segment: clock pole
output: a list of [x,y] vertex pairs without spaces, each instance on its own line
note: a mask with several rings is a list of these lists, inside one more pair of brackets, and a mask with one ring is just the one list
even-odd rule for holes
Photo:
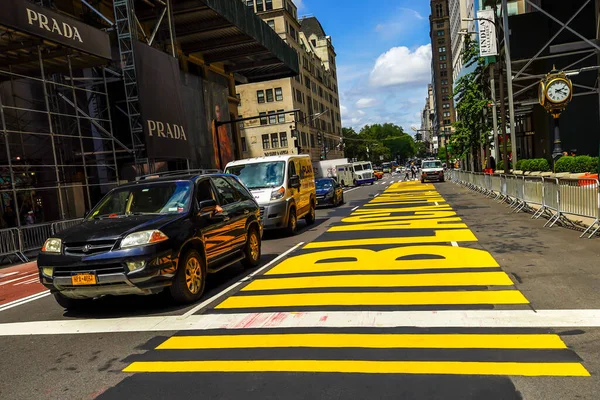
[[552,153],[552,157],[555,162],[562,156],[563,151],[562,151],[560,135],[560,114],[553,114],[554,126],[554,149]]

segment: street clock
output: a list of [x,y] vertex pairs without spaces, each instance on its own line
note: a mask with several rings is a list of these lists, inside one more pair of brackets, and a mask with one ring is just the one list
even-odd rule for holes
[[565,109],[572,99],[573,93],[573,86],[571,81],[564,72],[559,72],[554,69],[549,73],[540,81],[538,91],[538,101],[546,110],[557,119],[561,112]]

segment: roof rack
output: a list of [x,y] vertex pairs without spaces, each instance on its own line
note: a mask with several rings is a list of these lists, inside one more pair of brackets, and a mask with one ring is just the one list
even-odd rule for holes
[[136,181],[139,181],[164,177],[175,176],[194,175],[199,174],[197,175],[218,174],[223,172],[218,169],[194,169],[192,170],[185,170],[169,171],[161,172],[140,176],[135,178]]

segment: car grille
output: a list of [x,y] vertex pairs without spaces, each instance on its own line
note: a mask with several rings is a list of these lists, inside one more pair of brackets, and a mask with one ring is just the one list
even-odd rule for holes
[[105,240],[101,241],[86,242],[74,243],[65,243],[65,248],[64,250],[66,255],[71,255],[80,256],[96,254],[110,251],[113,248],[117,241],[115,240]]
[[54,267],[54,276],[59,277],[71,276],[75,273],[82,272],[90,272],[94,271],[97,275],[101,275],[119,273],[125,273],[125,268],[123,264],[115,263],[113,264],[89,265],[68,266],[60,267]]

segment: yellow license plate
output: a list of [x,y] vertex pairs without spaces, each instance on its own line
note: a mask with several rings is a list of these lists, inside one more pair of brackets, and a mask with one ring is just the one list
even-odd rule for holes
[[73,275],[72,278],[72,284],[75,285],[93,285],[97,283],[95,274],[87,273],[83,273],[81,274]]

